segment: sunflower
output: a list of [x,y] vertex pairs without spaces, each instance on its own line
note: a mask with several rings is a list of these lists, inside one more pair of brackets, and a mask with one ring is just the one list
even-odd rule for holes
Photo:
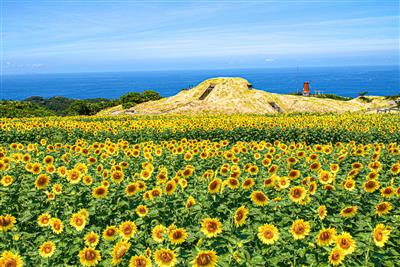
[[280,190],[288,188],[290,185],[290,180],[289,178],[284,176],[285,177],[278,177],[276,176],[275,178],[276,182],[274,184],[277,189]]
[[186,208],[189,209],[196,204],[196,200],[191,196],[189,196],[185,205]]
[[257,175],[259,171],[259,168],[255,165],[251,165],[253,166],[250,166],[248,170],[249,174],[253,175]]
[[318,234],[316,239],[319,246],[325,246],[330,245],[335,242],[336,234],[336,229],[334,228],[323,228],[325,229],[321,229]]
[[192,262],[192,266],[195,267],[215,267],[217,263],[218,259],[218,257],[215,251],[213,250],[210,250],[206,251],[199,251],[196,256]]
[[161,224],[156,226],[152,229],[152,238],[155,242],[160,243],[162,243],[164,240],[164,235],[166,232],[166,228],[162,225]]
[[310,169],[314,171],[318,171],[319,170],[321,166],[319,162],[317,161],[315,162],[314,162],[310,165]]
[[319,206],[317,211],[318,213],[319,218],[322,220],[324,220],[326,218],[327,214],[327,207],[324,205],[320,205],[322,206]]
[[137,227],[135,223],[131,221],[124,221],[126,222],[122,222],[119,227],[119,232],[121,236],[125,239],[129,239],[133,236],[134,236],[137,231]]
[[51,218],[49,223],[53,232],[56,234],[59,234],[63,232],[64,226],[61,220],[57,218]]
[[375,207],[376,213],[378,216],[382,216],[388,214],[392,208],[392,204],[388,202],[379,202]]
[[99,242],[99,235],[97,233],[93,232],[90,232],[86,234],[84,238],[85,245],[89,247],[96,247]]
[[128,196],[132,196],[136,194],[136,193],[140,191],[140,190],[137,183],[131,183],[126,186],[125,191]]
[[22,267],[24,266],[24,262],[22,258],[19,254],[11,252],[12,251],[5,251],[1,254],[0,261],[0,266],[3,267]]
[[115,226],[108,226],[103,232],[103,238],[108,241],[110,241],[115,240],[119,231],[119,229]]
[[390,198],[396,194],[395,188],[391,186],[384,188],[382,188],[380,192],[382,196],[386,198]]
[[0,218],[0,232],[4,232],[13,229],[16,222],[16,218],[13,216],[8,214],[6,215],[1,215]]
[[138,255],[140,256],[132,256],[129,263],[129,267],[150,267],[152,266],[151,261],[149,258],[143,255]]
[[100,185],[102,186],[99,186],[93,189],[92,194],[93,197],[97,199],[106,197],[108,193],[108,188],[106,186]]
[[268,204],[269,200],[269,198],[261,191],[253,191],[251,195],[251,199],[254,204],[258,206],[264,206]]
[[71,218],[70,221],[70,225],[74,227],[77,231],[81,231],[85,228],[87,221],[85,216],[80,213],[74,213]]
[[308,191],[310,195],[314,195],[316,193],[317,189],[317,183],[315,181],[311,181],[313,182],[310,182],[308,189]]
[[178,228],[171,231],[168,236],[172,244],[180,244],[184,242],[188,236],[188,235],[185,229],[183,228]]
[[400,163],[396,163],[392,165],[390,169],[390,172],[394,175],[399,174],[400,172]]
[[117,265],[121,262],[123,258],[127,253],[131,245],[127,240],[122,240],[118,242],[114,247],[111,254],[112,254],[112,263],[113,265]]
[[353,179],[349,178],[345,180],[342,185],[343,185],[344,189],[348,191],[353,191],[355,188],[356,183]]
[[219,219],[215,218],[206,218],[202,220],[201,227],[201,231],[207,236],[205,237],[211,238],[215,237],[222,232],[222,224]]
[[356,247],[356,244],[351,235],[347,232],[343,232],[342,234],[336,236],[336,243],[337,247],[343,251],[346,255],[349,254],[353,253]]
[[246,190],[252,188],[254,186],[255,182],[253,178],[247,178],[243,181],[242,185],[242,188]]
[[167,182],[165,186],[164,191],[167,195],[171,195],[176,191],[177,187],[176,182],[174,180],[170,180],[172,181]]
[[298,170],[292,170],[288,173],[288,177],[293,180],[299,178],[300,176],[300,171]]
[[303,199],[304,200],[307,195],[306,190],[304,187],[298,186],[294,186],[290,189],[289,196],[290,200],[296,203],[300,203]]
[[101,260],[101,256],[100,251],[96,250],[95,249],[90,247],[86,247],[79,252],[79,256],[80,262],[83,266],[96,266]]
[[344,208],[340,211],[340,215],[343,217],[347,218],[354,217],[356,214],[358,210],[358,207],[356,206],[349,206]]
[[208,187],[208,191],[212,194],[217,194],[220,190],[222,182],[222,180],[218,178],[217,178],[213,180],[209,183]]
[[372,233],[372,235],[375,245],[379,247],[383,247],[388,240],[389,238],[389,236],[392,230],[391,227],[385,227],[385,225],[383,224],[380,224],[376,225],[374,230]]
[[227,181],[227,186],[231,189],[236,189],[240,187],[240,184],[238,179],[234,178],[228,178]]
[[244,224],[249,212],[247,208],[244,205],[240,207],[236,210],[234,217],[234,223],[236,227],[242,226]]
[[154,255],[154,259],[156,263],[159,267],[172,267],[176,265],[177,263],[177,259],[176,255],[174,251],[169,249],[157,249]]
[[276,175],[272,175],[272,176],[266,179],[264,179],[263,184],[264,188],[265,186],[266,188],[275,186],[275,181],[277,176]]
[[55,195],[59,195],[62,194],[62,185],[57,183],[52,186],[52,191]]
[[88,175],[85,175],[82,179],[83,183],[88,186],[92,184],[93,183],[93,179],[92,176]]
[[149,212],[148,208],[144,205],[139,205],[135,210],[136,214],[140,217],[145,217],[148,213]]
[[35,187],[40,190],[40,189],[44,189],[45,188],[49,185],[50,181],[50,179],[48,175],[44,174],[40,174],[37,178],[35,182]]
[[333,248],[328,258],[330,264],[334,265],[332,266],[336,266],[340,264],[341,264],[345,257],[345,253],[341,250],[337,248]]
[[50,225],[50,221],[51,217],[48,213],[44,213],[40,215],[37,220],[39,226],[42,227],[46,227]]
[[79,170],[73,169],[67,172],[67,180],[72,184],[76,184],[80,182],[82,174]]
[[0,182],[2,185],[6,187],[11,185],[13,183],[13,179],[12,176],[8,175],[4,175],[6,176],[3,176]]
[[323,170],[322,170],[318,172],[318,176],[319,180],[322,184],[329,184],[333,181],[333,177],[331,173],[327,171]]
[[279,236],[279,232],[277,227],[273,225],[269,224],[264,224],[258,228],[258,233],[257,235],[261,242],[265,244],[269,244],[269,245],[274,243],[278,240]]
[[290,231],[294,238],[294,239],[299,240],[305,238],[309,233],[311,228],[310,225],[311,224],[307,221],[302,220],[304,219],[297,219],[299,220],[295,220],[292,224]]
[[111,172],[111,179],[115,182],[119,184],[124,180],[124,176],[125,177],[123,172],[119,170],[118,170]]
[[51,241],[46,241],[41,245],[39,249],[39,253],[41,257],[46,258],[51,257],[54,253],[56,249],[56,248],[55,244]]
[[374,180],[368,180],[368,181],[364,183],[364,190],[369,193],[372,193],[380,187],[380,185],[378,181]]

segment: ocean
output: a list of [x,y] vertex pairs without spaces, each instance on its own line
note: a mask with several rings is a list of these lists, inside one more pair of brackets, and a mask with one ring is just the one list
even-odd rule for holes
[[140,92],[148,89],[157,91],[164,97],[174,95],[184,88],[192,87],[209,78],[222,76],[227,77],[243,77],[253,84],[253,88],[275,93],[289,93],[301,90],[304,81],[310,81],[311,94],[318,90],[322,93],[330,93],[345,96],[356,97],[360,91],[367,91],[369,95],[394,95],[400,93],[400,87],[399,66],[364,66],[360,67],[327,67],[248,69],[202,70],[154,71],[91,73],[47,74],[13,75],[3,75],[0,91],[0,99],[21,100],[31,96],[41,96],[45,97],[62,96],[78,99],[95,98],[99,97],[113,99],[132,91]]

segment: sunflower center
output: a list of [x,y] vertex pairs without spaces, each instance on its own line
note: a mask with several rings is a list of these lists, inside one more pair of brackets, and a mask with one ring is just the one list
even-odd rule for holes
[[75,224],[78,226],[82,226],[84,224],[84,220],[81,218],[79,217],[75,219]]
[[213,232],[217,230],[218,227],[216,223],[214,222],[208,222],[206,227],[209,232]]
[[91,250],[87,250],[85,253],[85,258],[86,260],[91,261],[95,259],[96,258],[96,254],[95,252]]
[[8,226],[11,222],[12,221],[8,218],[0,218],[0,226]]
[[198,256],[196,260],[197,265],[201,266],[205,266],[209,264],[211,261],[211,256],[207,254],[202,254]]
[[16,260],[12,259],[8,259],[5,263],[5,267],[16,267],[17,265],[17,264]]
[[109,236],[113,236],[115,234],[115,230],[114,229],[111,229],[107,230],[107,235]]
[[321,240],[325,240],[323,241],[329,240],[331,236],[329,232],[325,231],[327,232],[322,232],[320,236]]
[[270,239],[274,236],[273,232],[269,230],[265,230],[263,234],[266,239]]
[[138,267],[146,267],[146,260],[144,259],[136,259],[135,262],[135,266]]
[[178,239],[182,237],[182,232],[178,231],[175,231],[173,234],[173,238],[176,239]]
[[43,250],[45,253],[49,253],[53,250],[52,249],[51,245],[46,245],[43,249]]
[[218,187],[218,182],[216,181],[212,182],[210,185],[210,189],[212,190],[216,189],[217,185]]
[[123,233],[126,234],[130,234],[132,231],[132,226],[130,225],[126,225],[123,230]]
[[261,193],[257,193],[256,195],[256,199],[259,201],[265,201],[266,199],[266,197]]
[[243,214],[242,211],[239,211],[237,214],[236,218],[237,220],[241,220],[243,218]]
[[350,242],[346,239],[341,239],[339,243],[341,248],[346,249],[348,249],[350,246]]
[[383,234],[381,230],[377,230],[374,235],[376,240],[378,241],[382,241],[383,238]]
[[172,255],[170,253],[166,252],[162,252],[161,254],[161,258],[163,262],[170,262],[172,259]]
[[378,205],[378,210],[381,211],[385,211],[386,209],[386,205],[385,204],[382,204]]
[[332,260],[339,260],[340,258],[340,253],[338,252],[334,252],[332,255]]
[[104,188],[98,188],[97,190],[97,194],[100,195],[104,194],[105,192]]
[[295,227],[295,232],[298,234],[300,234],[304,233],[305,229],[304,225],[299,225]]

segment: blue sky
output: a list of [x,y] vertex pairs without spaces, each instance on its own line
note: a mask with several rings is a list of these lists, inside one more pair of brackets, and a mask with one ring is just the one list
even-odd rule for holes
[[384,0],[290,1],[264,1],[260,0],[248,1],[170,1],[134,1],[54,0],[50,1],[36,0],[2,0],[2,56],[1,63],[5,74],[14,73],[83,72],[144,70],[285,67],[308,66],[389,65],[399,64],[399,7],[397,1]]

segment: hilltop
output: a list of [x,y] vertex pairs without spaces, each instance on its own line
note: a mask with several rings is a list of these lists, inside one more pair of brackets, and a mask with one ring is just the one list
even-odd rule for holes
[[255,114],[305,112],[337,112],[341,113],[346,112],[366,111],[383,107],[390,106],[390,102],[383,97],[369,97],[369,103],[358,98],[346,101],[313,97],[306,97],[297,95],[277,94],[255,89],[252,86],[248,81],[242,78],[234,77],[221,77],[206,80],[202,82],[195,87],[188,90],[183,90],[176,95],[158,100],[139,104],[131,108],[123,110],[122,106],[117,106],[103,111],[99,114],[117,115],[122,114],[195,114],[202,113],[225,114],[241,113],[242,114]]

